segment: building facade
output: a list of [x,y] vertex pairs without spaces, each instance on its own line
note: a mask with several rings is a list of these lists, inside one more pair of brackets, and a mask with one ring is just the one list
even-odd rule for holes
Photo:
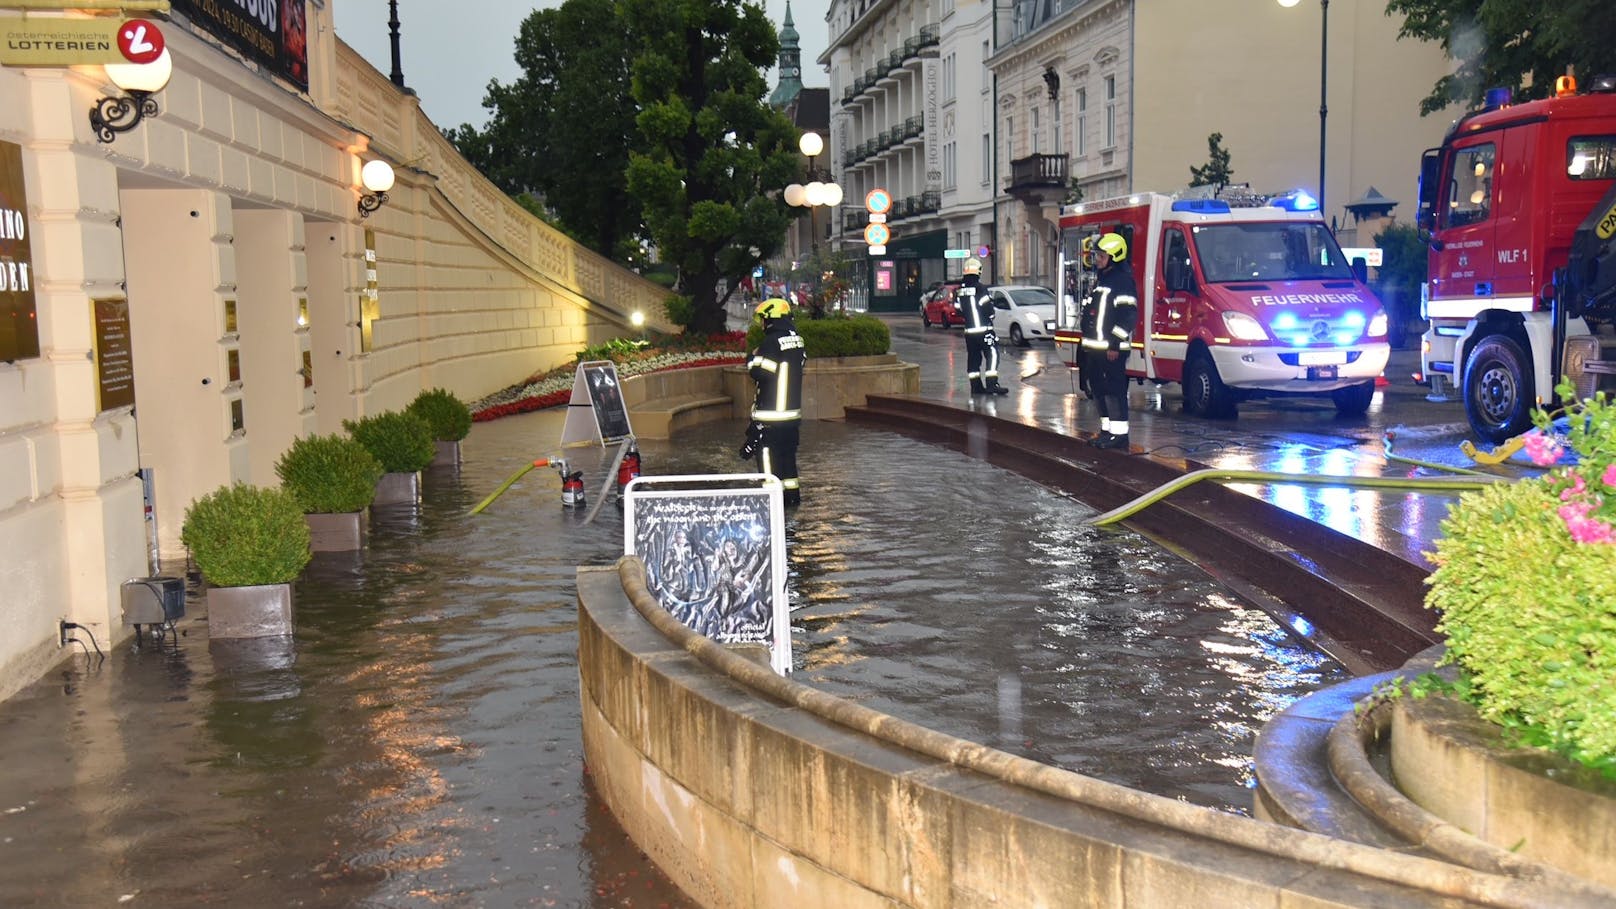
[[[1326,171],[1322,194],[1326,219],[1349,231],[1346,203],[1376,186],[1392,198],[1416,199],[1419,153],[1438,143],[1452,115],[1419,116],[1418,102],[1450,65],[1436,45],[1397,40],[1398,22],[1376,5],[1300,4],[1289,9],[1269,0],[1236,5],[1198,0],[1023,0],[1001,5],[940,0],[836,0],[828,12],[830,46],[820,60],[831,76],[832,125],[854,203],[863,196],[852,188],[888,184],[895,199],[936,186],[939,210],[893,224],[894,237],[944,231],[943,247],[986,251],[985,270],[993,281],[1053,284],[1058,211],[1070,200],[1104,198],[1136,191],[1179,191],[1191,181],[1190,168],[1207,164],[1212,133],[1230,153],[1234,180],[1264,194],[1300,187],[1318,194],[1321,157]],[[899,36],[935,22],[940,118],[935,131],[924,121],[926,55],[908,56]],[[856,251],[864,213],[844,212],[844,241]],[[1320,95],[1326,103],[1324,145],[1320,144]],[[936,158],[941,169],[934,184],[925,162]],[[953,262],[918,269],[926,277]],[[969,178],[987,173],[981,193]]]
[[[0,367],[0,545],[8,554],[0,613],[11,631],[0,643],[0,697],[8,695],[61,659],[58,622],[72,620],[107,645],[126,637],[119,606],[121,582],[183,567],[182,521],[189,502],[230,482],[275,485],[274,462],[297,435],[340,431],[343,420],[404,407],[424,388],[443,387],[471,400],[570,358],[579,347],[618,335],[636,309],[660,325],[662,289],[579,247],[525,212],[467,165],[420,110],[417,102],[334,37],[330,3],[251,4],[258,13],[280,12],[274,27],[234,13],[215,20],[230,4],[175,1],[169,18],[156,20],[173,63],[172,79],[152,97],[159,110],[125,131],[98,138],[89,115],[99,99],[120,97],[101,64],[0,65],[0,181],[10,222],[27,241],[9,264],[29,277],[26,294],[6,298],[24,341]],[[360,168],[377,159],[390,162],[398,181],[376,212],[362,216]],[[7,30],[48,28],[68,13],[0,11]],[[119,6],[83,0],[74,7]]]

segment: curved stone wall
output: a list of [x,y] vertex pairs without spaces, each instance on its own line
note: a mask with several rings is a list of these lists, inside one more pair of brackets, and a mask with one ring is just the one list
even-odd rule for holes
[[871,907],[1086,906],[1592,906],[1585,897],[1556,891],[1539,880],[1471,871],[1454,865],[1306,833],[1126,789],[925,729],[796,683],[688,631],[653,602],[638,560],[625,557],[616,567],[579,569],[579,658],[586,761],[598,790],[631,836],[691,896],[706,907],[804,906]]

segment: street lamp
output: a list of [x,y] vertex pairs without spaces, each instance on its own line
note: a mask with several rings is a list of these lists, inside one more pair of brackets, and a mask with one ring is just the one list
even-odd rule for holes
[[[1320,0],[1321,10],[1321,42],[1320,99],[1319,114],[1320,122],[1319,173],[1317,198],[1321,215],[1327,210],[1325,202],[1327,86],[1328,12],[1329,0]],[[1289,8],[1296,6],[1301,0],[1276,0],[1282,7]]]
[[799,150],[809,160],[806,175],[809,182],[805,185],[794,183],[785,187],[784,198],[789,205],[809,207],[813,252],[818,252],[817,207],[833,207],[839,205],[843,197],[843,189],[828,178],[832,175],[815,167],[815,160],[824,148],[823,139],[816,133],[808,130],[799,139]]

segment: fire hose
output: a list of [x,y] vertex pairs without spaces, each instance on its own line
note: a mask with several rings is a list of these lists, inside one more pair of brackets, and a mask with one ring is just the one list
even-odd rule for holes
[[480,502],[468,512],[468,516],[478,514],[505,492],[519,479],[534,468],[549,466],[556,466],[565,474],[566,463],[563,459],[539,458],[524,466],[505,481],[492,493]]
[[1352,486],[1371,489],[1459,492],[1480,490],[1499,482],[1508,482],[1507,478],[1484,475],[1424,479],[1392,477],[1307,475],[1244,469],[1208,468],[1191,472],[1166,483],[1114,509],[1088,519],[1085,524],[1106,525],[1121,521],[1174,493],[1205,480],[1286,484]]

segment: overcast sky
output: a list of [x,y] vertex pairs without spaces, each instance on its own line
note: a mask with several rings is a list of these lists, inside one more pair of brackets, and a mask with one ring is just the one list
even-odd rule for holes
[[[486,124],[487,114],[481,104],[490,79],[509,84],[520,75],[514,61],[514,39],[521,22],[535,9],[560,6],[559,0],[452,0],[398,0],[401,68],[405,85],[416,92],[428,117],[438,126],[449,129],[468,122],[479,128]],[[388,0],[332,0],[336,33],[384,75],[392,73]],[[792,16],[800,37],[804,84],[824,87],[829,81],[814,61],[825,49],[828,41],[825,20],[830,0],[791,0]],[[767,14],[778,28],[784,17],[786,0],[764,0]],[[770,90],[777,82],[772,69],[768,77]]]

